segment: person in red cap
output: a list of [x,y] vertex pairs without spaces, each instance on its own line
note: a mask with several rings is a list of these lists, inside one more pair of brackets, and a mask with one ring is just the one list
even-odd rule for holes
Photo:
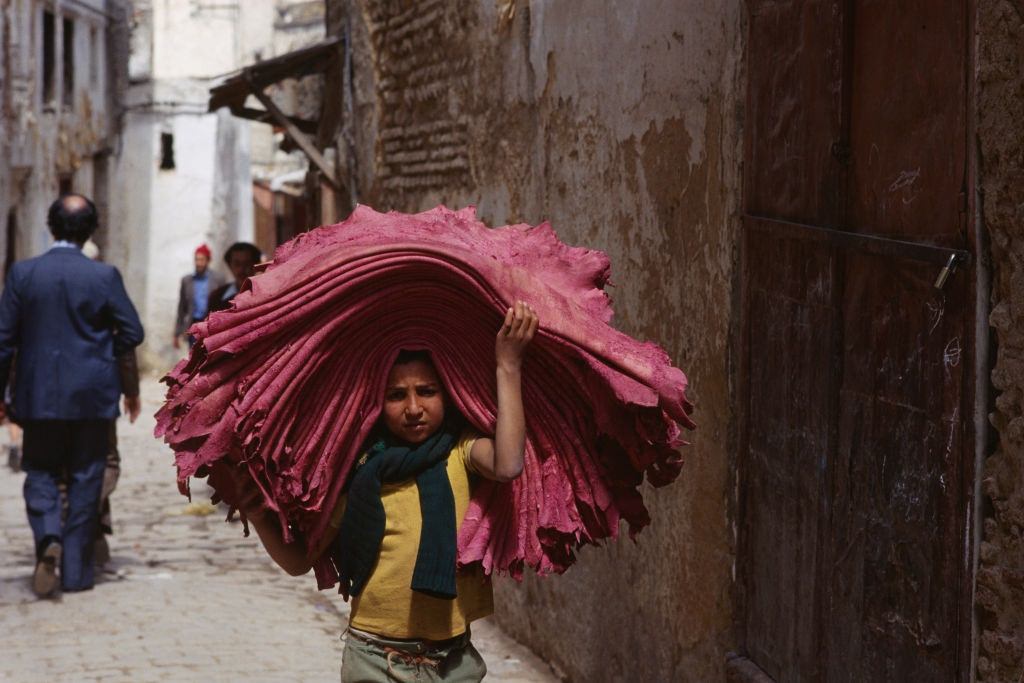
[[[205,318],[207,314],[209,294],[224,283],[224,277],[209,268],[212,253],[206,244],[202,244],[194,252],[195,271],[184,276],[181,281],[178,305],[173,337],[173,345],[176,350],[181,347],[181,339],[192,324]],[[190,348],[193,342],[189,335],[188,341]]]

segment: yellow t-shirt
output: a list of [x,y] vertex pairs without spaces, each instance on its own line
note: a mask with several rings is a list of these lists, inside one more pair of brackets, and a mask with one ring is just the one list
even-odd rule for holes
[[[361,594],[353,599],[349,624],[356,629],[386,637],[443,640],[463,634],[471,621],[493,614],[493,597],[491,581],[478,566],[458,572],[456,578],[457,597],[453,600],[444,600],[413,591],[410,587],[422,529],[419,494],[414,478],[402,483],[382,485],[381,497],[386,517],[386,525],[377,561]],[[470,501],[470,449],[478,436],[468,431],[463,433],[447,460],[447,471],[453,494],[457,524],[460,528]],[[331,525],[336,531],[340,526],[345,504],[342,499],[332,516]]]

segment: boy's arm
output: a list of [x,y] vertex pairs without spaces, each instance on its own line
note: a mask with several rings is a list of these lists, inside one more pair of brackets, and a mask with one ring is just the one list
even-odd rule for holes
[[523,470],[525,441],[525,420],[522,397],[522,358],[539,325],[539,320],[535,312],[524,302],[517,302],[507,312],[503,325],[497,336],[496,345],[497,410],[495,436],[493,440],[484,438],[478,439],[471,448],[470,457],[476,471],[484,477],[502,482],[510,481],[518,477]]
[[229,474],[232,480],[230,485],[234,492],[236,500],[230,501],[245,517],[248,523],[254,527],[266,551],[275,562],[290,575],[299,576],[307,573],[311,568],[314,560],[320,556],[332,539],[327,535],[312,557],[307,556],[304,549],[304,544],[298,541],[290,543],[285,542],[278,516],[264,506],[262,494],[249,474],[241,467],[226,465],[215,466],[211,472],[211,479],[223,473]]
[[278,517],[261,506],[258,512],[243,512],[246,516],[249,523],[254,526],[262,544],[269,555],[279,566],[292,576],[298,576],[308,573],[313,563],[306,555],[303,548],[303,544],[299,542],[285,543],[282,531]]
[[278,517],[264,508],[261,503],[259,509],[246,514],[247,521],[254,526],[265,549],[274,561],[291,576],[299,576],[308,573],[316,560],[322,556],[334,539],[334,534],[326,533],[310,556],[303,551],[304,544],[298,541],[289,544],[284,542]]

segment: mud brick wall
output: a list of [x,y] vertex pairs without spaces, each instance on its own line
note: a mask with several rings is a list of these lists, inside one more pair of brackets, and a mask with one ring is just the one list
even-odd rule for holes
[[498,618],[502,626],[576,681],[644,680],[723,681],[726,651],[731,647],[733,532],[729,522],[730,454],[735,447],[731,409],[731,347],[736,320],[735,282],[739,227],[742,3],[711,0],[646,0],[642,3],[510,0],[470,2],[391,0],[340,0],[328,6],[329,32],[351,34],[353,69],[349,168],[354,170],[361,201],[378,209],[421,210],[443,203],[454,208],[475,203],[482,219],[492,225],[549,220],[565,242],[604,250],[612,259],[616,326],[630,334],[660,343],[689,375],[699,428],[683,453],[688,462],[677,484],[643,491],[654,521],[633,543],[626,536],[600,547],[584,547],[567,575],[497,583]]
[[413,3],[390,0],[369,0],[363,4],[367,28],[375,56],[375,86],[379,127],[376,143],[375,174],[384,192],[401,201],[414,194],[430,190],[464,187],[470,183],[467,118],[462,112],[454,92],[469,71],[471,61],[468,41],[462,32],[466,25],[466,3],[452,3],[441,0]]
[[982,482],[986,509],[977,586],[979,637],[977,664],[978,680],[987,683],[1018,683],[1024,675],[1024,3],[1017,0],[982,0],[978,3],[977,84],[977,125],[982,219],[991,241],[992,277],[991,322],[996,342],[995,364],[991,376],[996,398],[990,420],[997,433],[997,446],[985,464]]
[[[685,454],[689,462],[680,481],[668,489],[644,492],[656,522],[637,539],[584,550],[567,576],[498,585],[500,623],[575,680],[667,680],[722,680],[721,662],[732,643],[730,587],[734,546],[728,519],[730,449],[735,447],[730,410],[733,375],[729,360],[735,313],[734,291],[743,89],[741,4],[697,0],[586,4],[563,1],[327,0],[329,30],[352,38],[353,60],[349,150],[362,201],[381,209],[420,210],[437,205],[477,204],[482,218],[493,224],[550,219],[565,241],[601,248],[611,255],[618,327],[634,335],[658,341],[690,375],[700,428]],[[986,683],[1019,683],[1024,669],[1024,303],[1024,0],[977,0],[976,8],[975,86],[980,217],[991,243],[993,359],[993,443],[982,473],[984,525],[977,580],[977,679]],[[615,70],[606,70],[607,54],[615,54]]]

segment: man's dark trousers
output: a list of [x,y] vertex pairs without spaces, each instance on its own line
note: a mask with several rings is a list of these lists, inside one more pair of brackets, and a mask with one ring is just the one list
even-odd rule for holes
[[[38,420],[25,422],[23,439],[25,481],[23,490],[30,524],[36,543],[38,555],[50,540],[62,542],[62,585],[66,592],[90,588],[94,582],[92,554],[96,533],[97,515],[109,441],[110,420]],[[67,483],[67,515],[62,524],[63,510],[58,484],[65,476]]]
[[[116,268],[90,261],[76,247],[56,246],[43,255],[13,264],[0,300],[0,396],[13,361],[16,367],[10,414],[25,427],[23,453],[26,476],[24,493],[30,525],[36,538],[38,552],[50,541],[63,543],[61,581],[65,590],[81,590],[93,586],[92,552],[110,424],[119,414],[118,403],[122,392],[116,359],[141,343],[144,331]],[[57,481],[63,474],[70,485],[68,516],[62,525]]]

